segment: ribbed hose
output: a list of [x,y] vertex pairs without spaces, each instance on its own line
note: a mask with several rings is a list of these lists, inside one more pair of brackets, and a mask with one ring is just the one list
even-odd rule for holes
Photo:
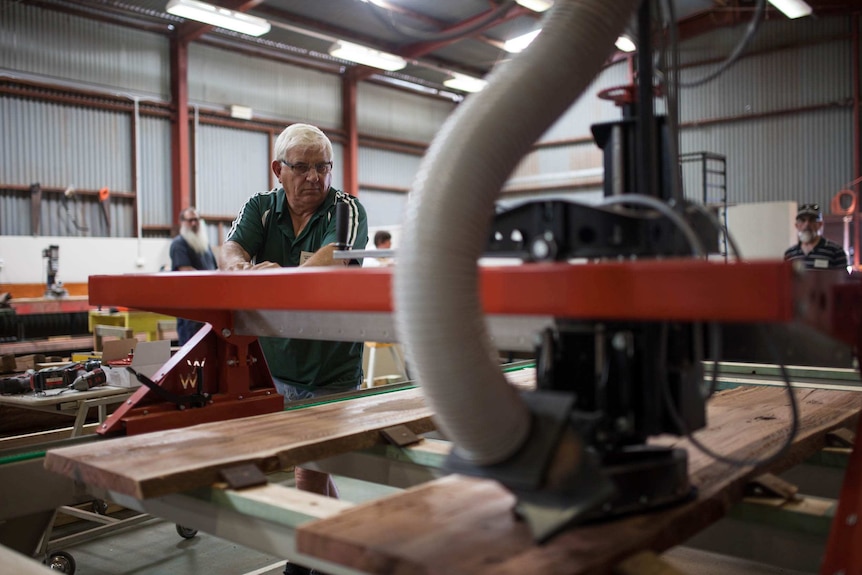
[[522,444],[530,432],[530,415],[526,406],[503,377],[485,327],[478,294],[477,262],[486,245],[498,193],[517,164],[538,138],[571,105],[600,70],[639,0],[558,0],[544,21],[544,30],[527,50],[491,74],[488,85],[482,92],[471,96],[454,112],[438,133],[421,165],[410,194],[394,283],[397,328],[413,372],[436,415],[437,426],[453,441],[460,456],[481,466],[507,460]]

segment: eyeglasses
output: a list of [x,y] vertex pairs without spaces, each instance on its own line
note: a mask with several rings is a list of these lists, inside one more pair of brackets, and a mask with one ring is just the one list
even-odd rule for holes
[[330,172],[334,162],[320,162],[315,164],[299,163],[294,164],[281,159],[281,163],[287,166],[297,175],[306,175],[312,168],[319,174],[324,175]]
[[820,212],[820,207],[818,204],[814,203],[806,203],[808,204],[803,204],[800,206],[798,211],[813,211]]
[[191,218],[184,218],[184,221],[188,222],[192,222],[199,221],[199,218],[195,217]]

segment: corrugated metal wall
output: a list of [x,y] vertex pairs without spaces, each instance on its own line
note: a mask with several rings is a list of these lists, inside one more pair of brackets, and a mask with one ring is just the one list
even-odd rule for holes
[[[620,119],[620,112],[613,102],[598,98],[599,93],[608,88],[626,85],[630,83],[627,61],[621,61],[604,69],[585,90],[581,98],[577,101],[540,137],[539,141],[544,142],[584,137],[591,137],[590,126],[595,123]],[[567,73],[561,69],[560,73]]]
[[[714,81],[699,87],[685,88],[681,91],[680,119],[682,123],[749,116],[846,101],[852,97],[851,54],[849,38],[812,46],[795,48],[744,58]],[[714,67],[701,66],[683,70],[680,81],[689,82],[705,76]]]
[[270,152],[268,134],[214,126],[200,125],[195,139],[198,171],[197,176],[197,208],[203,215],[235,215],[246,199],[254,193],[271,189],[269,177]]
[[357,122],[360,133],[378,136],[395,138],[426,143],[431,141],[442,124],[454,108],[454,104],[448,101],[432,99],[426,96],[410,94],[402,90],[390,89],[372,84],[360,83],[357,92]]
[[251,107],[257,115],[284,118],[294,121],[303,121],[327,127],[340,126],[341,120],[340,77],[273,61],[253,58],[242,54],[192,43],[189,48],[188,83],[189,81],[189,102],[221,106],[226,109],[231,105],[241,105]]
[[683,131],[681,149],[685,151],[710,151],[727,157],[728,201],[732,203],[743,203],[784,200],[813,201],[829,206],[829,199],[848,182],[853,179],[852,150],[852,120],[850,111],[838,109],[790,116],[759,119],[746,122],[687,129]]
[[422,158],[415,155],[365,147],[361,147],[359,151],[359,159],[358,166],[360,177],[360,184],[363,189],[370,189],[409,188],[415,176]]
[[[426,96],[410,94],[400,90],[394,90],[375,85],[362,83],[358,86],[357,107],[357,122],[360,133],[381,137],[386,137],[428,145],[455,106],[452,102],[432,99]],[[397,190],[410,188],[422,158],[416,154],[364,146],[359,149],[358,165],[361,203],[366,207],[370,226],[398,225],[402,218],[408,195]]]
[[[38,182],[42,188],[57,188],[69,191],[70,197],[43,192],[42,223],[40,230],[41,235],[81,235],[98,236],[107,235],[107,227],[103,225],[101,212],[94,196],[75,195],[75,203],[80,204],[76,216],[66,210],[73,190],[95,191],[105,187],[114,192],[133,192],[132,171],[132,144],[129,138],[132,117],[128,113],[94,109],[8,97],[0,97],[0,130],[7,144],[0,159],[1,186],[26,186]],[[15,192],[4,192],[4,208],[9,208],[14,217],[0,233],[11,235],[33,234],[30,224],[30,199]],[[110,204],[114,214],[110,236],[129,235],[133,214],[130,203],[118,199]]]
[[380,226],[390,226],[399,225],[402,220],[407,201],[407,195],[402,193],[384,192],[367,189],[362,189],[359,198],[361,203],[366,209],[369,227]]
[[64,79],[77,84],[92,84],[113,89],[151,95],[163,100],[169,97],[169,75],[168,42],[163,36],[109,24],[5,0],[0,11],[0,67],[58,79]]
[[4,136],[3,164],[0,169],[6,182],[24,184],[39,182],[44,186],[96,189],[106,186],[113,190],[132,191],[130,131],[130,116],[125,113],[90,109],[72,106],[3,97],[0,109],[0,131]]
[[[756,35],[749,44],[747,53],[757,52],[787,46],[802,46],[838,36],[850,34],[850,20],[844,17],[824,17],[789,20],[779,15],[762,23]],[[747,26],[747,22],[734,27],[724,28],[690,39],[683,43],[679,54],[681,64],[685,65],[712,59],[724,59],[733,49],[741,38]]]
[[[727,156],[728,198],[733,203],[779,200],[813,200],[823,204],[853,177],[850,18],[822,18],[794,21],[766,21],[749,49],[763,51],[744,58],[716,81],[702,88],[684,89],[680,96],[681,152],[711,152]],[[6,141],[0,159],[0,234],[30,234],[29,193],[20,190],[36,180],[46,186],[134,192],[132,114],[0,96],[0,130]],[[6,3],[0,23],[0,66],[26,77],[111,94],[152,94],[156,100],[167,100],[169,87],[168,42],[164,37],[66,15],[29,5]],[[307,121],[328,129],[341,127],[341,80],[335,76],[193,43],[189,50],[190,102],[204,110],[226,110],[232,103],[250,106],[258,117],[287,122]],[[396,190],[409,187],[421,160],[416,154],[399,150],[399,143],[428,144],[453,108],[453,103],[367,83],[358,85],[357,114],[360,135],[394,140],[388,144],[362,143],[359,153],[359,184],[374,225],[397,224],[406,198]],[[619,119],[620,110],[595,96],[600,90],[629,83],[628,63],[622,62],[606,68],[577,103],[540,138],[539,145],[514,171],[506,190],[521,195],[594,190],[602,154],[589,138],[591,123]],[[208,216],[232,217],[248,194],[273,186],[267,133],[213,125],[200,122],[196,139],[196,204]],[[143,226],[171,226],[170,132],[168,118],[143,115],[139,125],[141,214]],[[49,193],[44,196],[42,233],[69,234],[71,217],[85,222],[89,233],[98,233],[103,220],[98,203],[84,196],[63,199]],[[681,47],[683,81],[699,78],[716,65],[696,63],[728,54],[744,29],[744,24],[692,39]],[[134,235],[134,199],[116,197],[111,200],[112,235]],[[343,148],[337,144],[333,185],[342,187]],[[686,166],[686,183],[698,177]],[[701,189],[687,191],[700,198]]]
[[[848,18],[823,18],[792,22],[772,21],[763,24],[752,48],[772,50],[743,58],[719,78],[701,87],[683,89],[680,94],[681,152],[710,152],[726,156],[728,202],[743,203],[785,200],[796,201],[814,201],[828,206],[830,198],[853,178],[852,84],[852,68]],[[688,42],[682,48],[683,59],[691,62],[694,55],[716,57],[715,47],[724,47],[727,52],[740,33],[738,29],[721,29]],[[683,82],[703,77],[715,65],[686,67],[680,76]],[[700,198],[701,191],[688,189],[688,196]]]
[[170,151],[170,121],[166,118],[141,117],[140,126],[141,186],[140,195],[142,219],[142,225],[165,225],[171,223],[171,169],[172,163]]
[[579,186],[602,177],[596,170],[602,166],[602,151],[593,143],[590,128],[593,123],[617,120],[621,117],[620,110],[613,102],[599,98],[598,93],[609,88],[629,84],[628,62],[622,61],[606,68],[587,88],[581,98],[572,105],[539,139],[539,143],[568,142],[563,145],[551,147],[540,147],[523,158],[508,181],[505,189],[507,193],[528,188],[555,187],[568,185]]

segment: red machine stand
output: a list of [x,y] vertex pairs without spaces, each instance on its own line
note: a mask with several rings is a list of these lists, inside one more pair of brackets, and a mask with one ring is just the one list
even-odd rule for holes
[[284,398],[276,392],[265,358],[256,337],[232,335],[227,327],[218,332],[207,323],[190,341],[153,375],[152,381],[161,391],[143,385],[99,427],[98,434],[124,433],[130,435],[282,411]]

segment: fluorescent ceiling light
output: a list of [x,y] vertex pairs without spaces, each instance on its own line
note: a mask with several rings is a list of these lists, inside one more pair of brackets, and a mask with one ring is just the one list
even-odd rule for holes
[[634,42],[627,36],[622,35],[616,40],[615,45],[620,51],[627,52],[634,52],[637,48]]
[[165,11],[176,16],[197,21],[252,36],[260,36],[269,32],[271,28],[268,20],[216,6],[196,0],[170,0]]
[[329,49],[329,54],[334,57],[381,69],[389,71],[401,70],[408,64],[404,59],[398,56],[366,47],[361,45],[339,40]]
[[536,12],[543,12],[547,10],[553,6],[553,0],[516,0],[518,4],[528,9],[532,10]]
[[458,74],[456,73],[450,78],[444,81],[443,84],[447,87],[467,92],[478,92],[485,88],[487,84],[485,80],[466,75]]
[[504,50],[511,53],[517,53],[523,51],[538,35],[541,31],[541,28],[534,31],[509,40],[504,43]]
[[802,0],[768,0],[773,6],[785,14],[786,17],[792,19],[810,15],[812,12],[812,7]]

